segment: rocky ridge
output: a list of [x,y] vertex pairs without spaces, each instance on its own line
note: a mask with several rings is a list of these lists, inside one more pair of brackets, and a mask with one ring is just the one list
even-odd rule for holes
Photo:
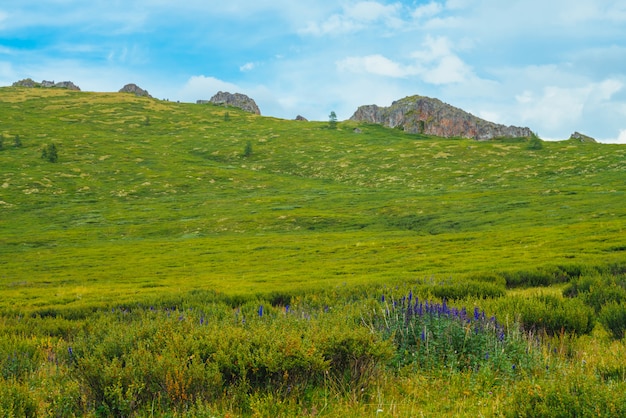
[[370,105],[360,106],[349,120],[381,124],[388,127],[402,129],[406,132],[411,133],[432,135],[442,137],[457,137],[470,138],[478,140],[487,140],[503,137],[523,137],[528,138],[532,136],[532,131],[526,127],[507,126],[487,121],[437,99],[415,95],[393,102],[390,107],[380,107],[376,105]]
[[245,111],[259,115],[261,114],[260,110],[254,100],[244,94],[236,93],[232,94],[228,92],[224,92],[220,91],[212,97],[209,101],[203,100],[197,100],[198,104],[210,103],[218,105],[237,107]]
[[12,84],[13,87],[42,88],[62,88],[77,91],[82,91],[79,87],[70,81],[57,82],[44,80],[40,83],[36,82],[29,78],[25,78],[27,79],[20,80]]
[[145,97],[152,98],[152,97],[148,92],[148,91],[141,88],[135,84],[131,83],[130,84],[126,84],[123,88],[118,91],[121,93],[130,93],[135,95],[139,97]]

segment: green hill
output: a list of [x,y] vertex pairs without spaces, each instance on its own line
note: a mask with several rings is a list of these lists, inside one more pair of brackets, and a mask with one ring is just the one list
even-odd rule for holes
[[[0,89],[0,128],[4,137],[0,158],[0,285],[5,289],[1,309],[106,303],[166,292],[211,289],[230,294],[271,293],[369,283],[405,283],[433,275],[459,277],[469,274],[528,270],[543,267],[609,263],[624,258],[626,214],[624,203],[626,150],[624,146],[547,141],[540,150],[530,150],[525,140],[499,140],[483,142],[412,135],[375,125],[342,122],[333,131],[326,123],[289,121],[257,116],[231,108],[160,101],[126,94],[89,93],[47,89],[5,88]],[[41,159],[42,149],[50,144],[57,146],[58,162]]]

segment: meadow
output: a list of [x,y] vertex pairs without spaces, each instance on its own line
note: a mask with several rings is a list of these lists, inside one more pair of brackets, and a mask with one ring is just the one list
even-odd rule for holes
[[[0,416],[615,416],[626,415],[626,373],[624,333],[626,326],[626,147],[566,140],[531,147],[526,139],[501,139],[485,142],[414,135],[376,125],[291,121],[253,115],[233,108],[164,101],[117,93],[92,93],[40,88],[0,88]],[[59,158],[49,158],[52,144]]]

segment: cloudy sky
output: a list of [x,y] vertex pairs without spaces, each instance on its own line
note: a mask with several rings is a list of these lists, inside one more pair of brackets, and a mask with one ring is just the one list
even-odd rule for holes
[[626,2],[622,0],[434,0],[417,1],[299,0],[22,0],[0,2],[0,85],[9,85],[22,78],[60,81],[71,80],[86,91],[117,91],[125,84],[134,82],[157,98],[190,102],[209,98],[219,90],[244,93],[254,98],[264,115],[292,119],[299,114],[313,120],[327,120],[331,110],[336,112],[340,120],[349,118],[360,104],[390,105],[393,100],[416,94],[435,97],[493,122],[529,127],[545,139],[566,139],[576,130],[605,142],[626,142]]

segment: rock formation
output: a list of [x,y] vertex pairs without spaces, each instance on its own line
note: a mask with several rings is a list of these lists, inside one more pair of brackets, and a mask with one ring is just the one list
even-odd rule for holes
[[222,92],[220,91],[211,98],[209,102],[218,105],[230,106],[239,108],[245,111],[260,115],[260,111],[257,105],[254,100],[247,96],[243,94],[237,93],[233,94],[226,92]]
[[148,92],[148,91],[141,88],[135,84],[131,83],[130,84],[126,84],[123,88],[118,91],[121,93],[129,93],[134,94],[139,97],[145,97],[152,98],[152,97]]
[[55,83],[54,81],[50,81],[44,80],[40,83],[38,83],[29,78],[20,80],[12,84],[13,87],[22,87],[33,88],[37,87],[46,88],[62,88],[70,90],[78,91],[82,90],[76,85],[70,81],[66,81]]
[[569,139],[572,140],[584,143],[597,143],[597,141],[593,138],[575,131],[570,137]]
[[402,129],[407,132],[447,137],[455,137],[472,138],[478,140],[486,140],[502,137],[529,137],[533,134],[530,129],[526,127],[505,126],[484,120],[451,105],[444,103],[437,99],[420,96],[412,96],[393,102],[390,107],[380,107],[376,105],[368,105],[359,107],[350,120],[382,124],[389,127]]
[[295,119],[297,121],[309,122],[308,121],[308,119],[300,115],[297,115]]

